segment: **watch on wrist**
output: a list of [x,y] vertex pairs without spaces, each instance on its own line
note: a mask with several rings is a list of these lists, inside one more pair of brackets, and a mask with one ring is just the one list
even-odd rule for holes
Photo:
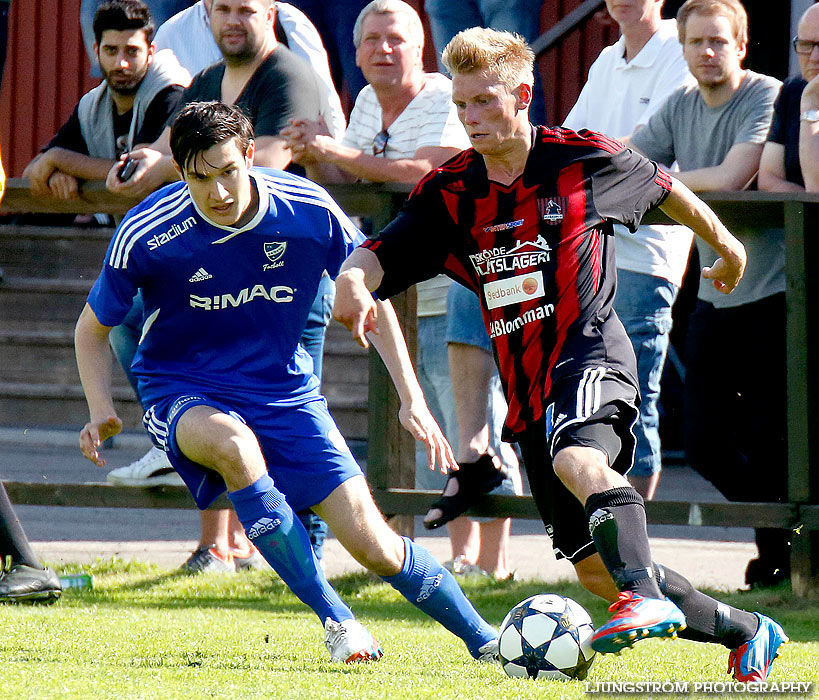
[[815,109],[810,109],[801,112],[800,116],[800,120],[810,122],[812,123],[819,122],[819,110]]

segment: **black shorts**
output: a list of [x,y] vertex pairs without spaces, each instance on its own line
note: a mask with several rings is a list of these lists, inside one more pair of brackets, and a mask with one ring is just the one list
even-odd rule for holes
[[568,446],[593,447],[605,453],[609,466],[623,475],[632,467],[636,442],[632,429],[638,415],[638,389],[615,370],[595,367],[562,380],[552,388],[545,416],[528,428],[518,440],[534,500],[552,542],[557,559],[566,558],[574,564],[596,552],[590,533],[584,506],[562,483],[554,472],[552,459],[556,453]]

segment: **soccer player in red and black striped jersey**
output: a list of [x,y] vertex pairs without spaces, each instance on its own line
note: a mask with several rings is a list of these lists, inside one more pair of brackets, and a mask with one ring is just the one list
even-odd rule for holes
[[508,33],[474,27],[454,37],[442,56],[453,77],[453,100],[473,146],[427,175],[415,189],[394,221],[349,256],[338,279],[335,315],[363,345],[363,333],[377,326],[371,290],[383,299],[441,271],[475,291],[480,298],[509,405],[505,437],[520,443],[534,497],[558,556],[571,560],[583,585],[613,602],[614,618],[596,631],[591,644],[598,652],[613,652],[649,636],[672,636],[681,629],[688,638],[722,643],[744,659],[761,659],[754,680],[763,679],[782,639],[755,615],[728,607],[694,590],[685,578],[651,561],[643,500],[623,476],[632,465],[639,390],[632,346],[612,307],[616,284],[613,221],[635,229],[644,214],[655,206],[699,235],[722,256],[702,273],[721,291],[731,293],[743,275],[745,250],[704,203],[652,162],[598,132],[533,127],[528,120],[534,55],[521,38]]

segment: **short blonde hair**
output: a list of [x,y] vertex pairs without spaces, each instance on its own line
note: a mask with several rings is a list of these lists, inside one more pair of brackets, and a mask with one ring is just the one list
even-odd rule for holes
[[723,16],[727,18],[731,26],[734,37],[738,44],[748,44],[748,24],[747,13],[740,0],[687,0],[679,9],[676,17],[680,42],[685,45],[687,22],[691,14],[698,14],[706,16]]
[[475,73],[494,73],[508,88],[513,89],[522,83],[532,85],[534,81],[534,54],[525,39],[519,35],[510,32],[478,27],[473,27],[457,34],[448,44],[442,53],[442,62],[451,75]]
[[422,22],[416,10],[410,5],[402,0],[373,0],[362,9],[357,18],[353,30],[354,47],[359,48],[362,38],[364,21],[369,14],[404,14],[407,18],[408,28],[412,39],[418,47],[423,48],[424,44],[424,30]]

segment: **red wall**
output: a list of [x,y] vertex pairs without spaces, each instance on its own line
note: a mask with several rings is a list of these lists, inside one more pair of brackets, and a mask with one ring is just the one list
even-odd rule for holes
[[14,0],[10,6],[9,41],[0,97],[0,138],[6,171],[9,176],[19,176],[31,157],[46,144],[71,113],[80,96],[97,83],[89,77],[90,68],[82,43],[79,24],[80,0]]
[[[9,43],[0,99],[0,139],[7,176],[20,176],[26,164],[49,140],[70,114],[80,97],[97,83],[89,75],[90,68],[82,43],[79,25],[80,0],[12,0],[9,21]],[[557,48],[548,52],[541,60],[539,67],[544,80],[549,122],[556,123],[566,115],[573,104],[585,79],[589,66],[602,48],[616,40],[617,30],[603,10]],[[548,0],[543,3],[541,28],[544,32],[583,0]],[[429,40],[426,55],[430,69],[434,66],[433,49]],[[422,9],[422,0],[409,0],[416,7]]]

